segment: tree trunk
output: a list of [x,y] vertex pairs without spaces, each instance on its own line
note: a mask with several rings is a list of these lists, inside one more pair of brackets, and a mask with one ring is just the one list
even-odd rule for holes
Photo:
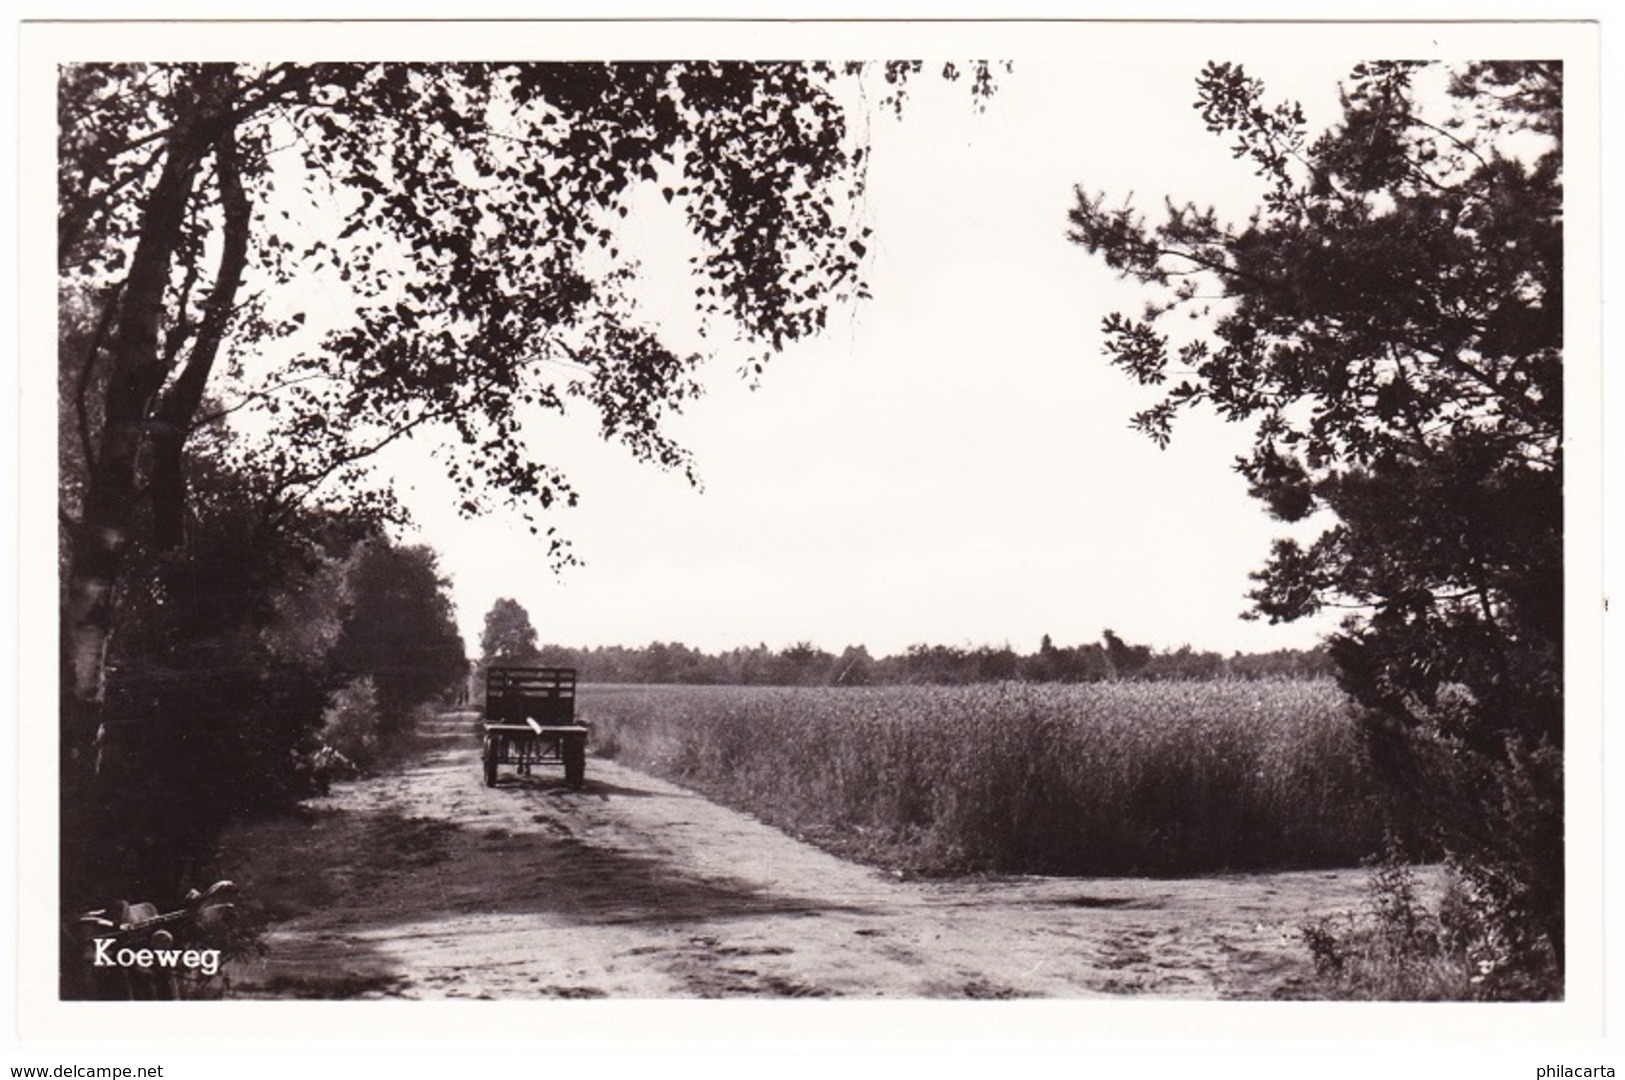
[[[106,386],[102,428],[88,472],[81,518],[72,531],[62,624],[62,792],[64,838],[92,800],[108,647],[114,627],[117,588],[137,516],[143,459],[158,394],[169,374],[160,340],[172,267],[201,165],[233,122],[232,99],[235,82],[232,65],[212,64],[197,67],[175,93],[176,120],[161,175],[144,202],[140,224],[109,346],[112,365]],[[93,852],[76,859],[64,849],[64,899],[72,902],[70,863],[92,859]]]
[[221,256],[214,283],[205,304],[203,320],[183,368],[165,393],[148,428],[152,452],[152,499],[156,545],[164,549],[178,547],[184,540],[184,520],[187,497],[183,453],[232,314],[247,255],[251,209],[240,181],[234,132],[228,127],[215,144],[216,169],[223,219]]

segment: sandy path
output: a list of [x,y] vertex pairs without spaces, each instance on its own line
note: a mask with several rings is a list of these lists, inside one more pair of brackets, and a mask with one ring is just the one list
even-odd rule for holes
[[239,966],[233,977],[238,997],[395,997],[422,998],[840,996],[867,998],[1067,997],[1132,994],[1203,998],[1270,997],[1308,969],[1296,928],[1309,917],[1359,907],[1365,875],[1361,871],[1308,872],[1179,880],[1010,878],[945,881],[906,880],[843,861],[670,784],[594,758],[584,789],[570,790],[553,767],[521,779],[504,768],[498,788],[482,786],[470,716],[447,718],[429,754],[406,771],[337,787],[301,821],[262,824],[231,836],[245,893],[278,914],[265,960]]

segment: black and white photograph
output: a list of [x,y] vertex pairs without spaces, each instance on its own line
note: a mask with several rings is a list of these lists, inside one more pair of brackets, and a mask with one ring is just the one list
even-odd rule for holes
[[[19,1012],[24,1031],[60,1039],[92,1018],[109,1033],[361,1034],[415,1028],[455,1040],[514,1023],[603,1035],[639,1021],[738,1036],[746,1003],[789,1032],[986,1025],[1069,1039],[1168,1029],[1215,1035],[1600,1039],[1604,991],[1601,100],[1596,22],[1149,22],[989,19],[31,22],[20,27]],[[1607,1075],[1592,1043],[1505,1074]]]

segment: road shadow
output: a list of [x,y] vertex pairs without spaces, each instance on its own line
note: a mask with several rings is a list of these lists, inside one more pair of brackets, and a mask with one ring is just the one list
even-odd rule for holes
[[577,799],[605,801],[612,797],[659,798],[678,800],[696,799],[701,797],[689,792],[618,784],[594,778],[589,763],[588,774],[582,785],[578,787],[571,785],[558,773],[534,772],[527,776],[504,773],[498,775],[496,789],[520,792],[556,799]]
[[[540,813],[558,801],[606,799],[611,792],[557,787],[531,776],[532,783],[508,785],[515,797],[535,797],[539,813],[522,825],[403,816],[396,812],[330,808],[240,830],[232,844],[238,863],[232,870],[247,914],[270,929],[264,961],[238,966],[234,994],[239,997],[332,999],[391,996],[412,985],[414,976],[381,946],[396,931],[420,936],[437,922],[456,927],[482,916],[537,916],[539,929],[639,924],[684,928],[743,918],[821,914],[828,911],[873,912],[867,908],[782,893],[763,883],[693,872],[671,858],[619,850],[609,842],[577,836],[559,814]],[[632,788],[634,795],[666,795]]]

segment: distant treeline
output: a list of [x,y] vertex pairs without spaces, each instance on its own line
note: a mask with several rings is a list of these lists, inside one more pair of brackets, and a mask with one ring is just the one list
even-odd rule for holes
[[1126,643],[1108,629],[1099,642],[1057,647],[1046,634],[1036,651],[1025,655],[1008,646],[967,648],[918,644],[897,655],[876,658],[862,645],[849,646],[838,655],[803,642],[775,652],[764,644],[711,654],[677,643],[656,642],[642,647],[613,646],[584,649],[553,645],[536,646],[525,656],[509,655],[503,660],[575,667],[582,682],[710,685],[845,686],[924,684],[957,685],[1014,680],[1034,682],[1093,682],[1117,679],[1148,680],[1304,678],[1331,677],[1334,668],[1324,648],[1226,655],[1184,647],[1167,651]]

